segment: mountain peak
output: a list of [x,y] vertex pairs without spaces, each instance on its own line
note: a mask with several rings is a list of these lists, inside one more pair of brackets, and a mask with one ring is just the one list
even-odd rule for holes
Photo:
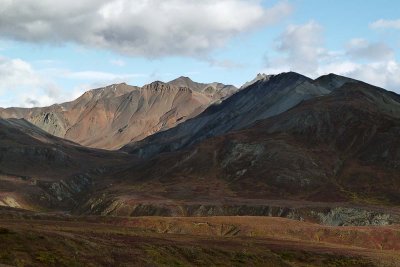
[[324,75],[314,80],[314,84],[324,87],[327,89],[331,91],[335,89],[340,87],[346,83],[359,83],[360,81],[343,76],[332,73],[329,74],[325,75]]
[[192,82],[194,81],[190,78],[186,76],[181,76],[176,79],[175,80],[189,81]]
[[151,83],[143,86],[142,88],[148,90],[160,91],[165,90],[171,89],[171,86],[168,84],[161,81],[155,81]]
[[199,83],[195,82],[191,79],[189,77],[183,76],[181,76],[167,83],[169,84],[169,85],[177,87],[187,87],[192,89],[196,91],[201,91],[205,86],[206,88],[206,84]]
[[357,81],[357,80],[350,78],[340,75],[333,73],[328,73],[330,74],[326,74],[321,76],[314,80],[331,79],[329,80],[336,79],[341,79],[346,80]]
[[264,73],[258,73],[256,77],[250,81],[247,82],[240,87],[240,89],[242,89],[254,84],[255,83],[259,81],[269,80],[273,75],[268,75]]
[[272,75],[272,76],[288,78],[292,78],[309,80],[311,81],[312,79],[306,76],[299,73],[292,71],[288,71],[290,72],[283,72],[277,75]]
[[93,97],[97,99],[104,98],[116,97],[129,93],[134,90],[138,88],[137,87],[128,85],[124,82],[123,83],[119,83],[113,84],[107,86],[94,89],[87,91],[79,98],[77,99],[84,98],[93,98]]

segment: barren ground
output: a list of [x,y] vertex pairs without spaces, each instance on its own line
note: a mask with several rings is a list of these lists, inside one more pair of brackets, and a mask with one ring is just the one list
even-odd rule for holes
[[1,211],[0,226],[0,264],[15,266],[397,266],[400,261],[400,226],[360,227],[331,227],[280,218],[262,217],[187,217],[183,218],[147,217],[130,218],[120,217],[74,217],[56,214],[50,215],[6,209]]

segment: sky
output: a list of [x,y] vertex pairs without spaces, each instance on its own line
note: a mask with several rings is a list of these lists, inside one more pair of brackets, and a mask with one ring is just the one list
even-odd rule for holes
[[255,77],[258,73],[275,74],[288,71],[295,71],[314,79],[329,72],[358,79],[400,93],[400,1],[390,0],[183,0],[75,0],[64,1],[44,0],[0,0],[0,107],[18,106],[23,107],[43,106],[73,100],[87,90],[121,82],[139,86],[158,80],[167,82],[180,76],[187,76],[198,82],[219,82],[239,86]]

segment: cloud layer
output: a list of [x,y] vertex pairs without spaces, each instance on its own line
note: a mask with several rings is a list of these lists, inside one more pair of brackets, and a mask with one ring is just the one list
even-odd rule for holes
[[317,68],[319,61],[323,55],[324,51],[321,46],[323,42],[322,37],[323,28],[316,22],[312,21],[303,25],[289,25],[277,40],[277,50],[286,55],[281,60],[280,64],[289,65],[294,69],[301,69],[307,73],[311,72]]
[[358,39],[353,39],[348,43],[347,48],[347,53],[351,58],[358,59],[364,59],[374,61],[389,60],[394,58],[394,51],[386,44],[381,42],[371,43],[364,39],[356,38]]
[[56,86],[42,78],[33,68],[29,63],[19,59],[11,59],[3,57],[0,57],[0,99],[2,100],[0,106],[9,106],[13,103],[23,106],[35,106],[43,104],[44,105],[54,103],[55,100],[59,100],[60,92]]
[[221,46],[231,37],[258,27],[269,25],[288,15],[291,11],[291,6],[285,2],[281,2],[268,9],[262,6],[261,2],[257,0],[141,0],[73,0],[65,1],[43,0],[39,1],[23,0],[3,0],[0,9],[0,36],[11,39],[30,42],[57,43],[71,42],[90,47],[109,49],[127,55],[151,57],[160,57],[174,55],[199,56]]
[[[118,83],[131,80],[143,75],[142,74],[122,73],[114,73],[95,71],[73,71],[66,69],[53,68],[39,69],[36,70],[30,63],[20,59],[12,59],[0,56],[0,107],[9,107],[14,106],[23,107],[46,106],[56,103],[59,103],[75,99],[85,91],[91,89],[108,85],[114,83]],[[60,81],[61,79],[76,82],[79,86],[67,90],[57,85],[56,81]]]
[[395,29],[400,30],[400,19],[394,20],[393,20],[380,19],[370,24],[370,28],[375,29]]
[[[314,78],[324,74],[333,73],[351,77],[357,79],[398,92],[400,92],[400,64],[396,59],[394,50],[386,44],[382,42],[373,42],[358,38],[352,39],[339,51],[331,51],[324,46],[324,32],[322,26],[313,21],[299,25],[289,25],[286,29],[276,40],[276,56],[267,58],[265,73],[277,73],[287,71],[295,71]],[[381,22],[376,24],[383,27]]]

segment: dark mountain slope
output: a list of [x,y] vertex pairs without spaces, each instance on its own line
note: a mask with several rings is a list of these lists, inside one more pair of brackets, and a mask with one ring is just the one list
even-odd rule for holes
[[[331,80],[335,79],[335,83],[340,85],[350,79],[339,76],[333,76],[314,81],[304,76],[293,72],[289,72],[273,76],[269,76],[253,84],[237,93],[220,104],[211,106],[198,116],[181,124],[174,128],[151,136],[141,141],[130,144],[124,147],[123,150],[144,157],[150,157],[158,153],[172,151],[189,146],[207,138],[227,133],[231,131],[241,129],[250,125],[258,120],[264,119],[281,113],[295,106],[305,100],[330,93],[334,85],[324,80]],[[326,83],[328,86],[324,87]]]
[[[337,205],[339,204],[320,204],[343,202],[339,205],[396,205],[400,204],[400,96],[364,83],[347,83],[327,95],[310,99],[283,113],[258,122],[247,128],[211,138],[177,152],[164,153],[117,173],[114,177],[120,177],[115,187],[107,189],[106,197],[99,199],[95,197],[87,203],[99,203],[93,210],[126,214],[137,211],[138,205],[153,205],[153,211],[159,209],[182,215],[186,212],[218,214],[229,213],[226,209],[236,204],[261,205],[274,201],[282,206],[289,205],[287,201],[295,201],[296,205],[313,205],[306,201],[311,201],[317,205]],[[241,211],[247,215],[255,211],[248,207]],[[186,206],[198,204],[193,212]],[[115,209],[110,211],[110,205]]]
[[31,209],[40,209],[47,208],[69,210],[78,203],[80,199],[85,198],[93,185],[99,183],[108,182],[103,179],[99,181],[95,178],[106,175],[109,171],[114,171],[131,162],[131,158],[121,153],[90,149],[60,138],[53,136],[24,120],[10,119],[8,120],[0,120],[0,206],[7,206]]

